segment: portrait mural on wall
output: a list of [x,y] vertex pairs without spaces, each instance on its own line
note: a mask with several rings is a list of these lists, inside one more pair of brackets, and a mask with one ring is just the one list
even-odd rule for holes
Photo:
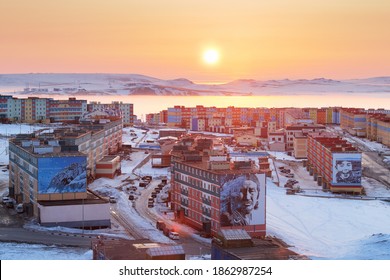
[[221,226],[232,226],[255,225],[265,223],[265,200],[265,183],[262,185],[263,178],[259,178],[257,174],[249,174],[236,177],[227,177],[222,185],[221,194]]
[[362,169],[361,158],[355,157],[352,158],[348,157],[343,158],[339,157],[336,157],[333,162],[333,184],[350,184],[352,185],[361,184],[361,179]]

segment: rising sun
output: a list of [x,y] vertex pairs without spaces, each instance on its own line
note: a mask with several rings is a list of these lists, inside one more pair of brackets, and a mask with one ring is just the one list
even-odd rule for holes
[[217,63],[219,59],[219,55],[218,51],[213,49],[208,49],[210,50],[206,50],[203,54],[203,59],[205,63],[210,64],[215,64]]

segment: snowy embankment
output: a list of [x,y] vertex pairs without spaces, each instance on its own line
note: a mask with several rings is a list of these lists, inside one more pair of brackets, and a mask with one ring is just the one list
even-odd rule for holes
[[35,244],[16,243],[12,243],[0,242],[0,259],[3,260],[92,260],[92,250],[87,250],[83,248],[68,247],[50,246]]
[[312,259],[390,259],[390,217],[390,203],[378,200],[365,201],[361,200],[352,200],[333,198],[320,198],[295,195],[286,195],[285,189],[276,186],[268,178],[267,185],[267,234],[277,236],[293,247],[291,249]]

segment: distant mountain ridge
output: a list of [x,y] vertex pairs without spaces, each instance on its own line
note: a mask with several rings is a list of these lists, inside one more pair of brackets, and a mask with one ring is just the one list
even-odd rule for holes
[[224,95],[228,96],[259,95],[313,94],[336,93],[390,93],[390,77],[376,77],[361,79],[338,80],[322,78],[310,79],[294,79],[269,80],[241,79],[222,84],[197,84],[185,78],[166,80],[156,78],[138,74],[106,74],[102,73],[88,74],[66,73],[62,74],[48,73],[31,73],[29,74],[0,74],[0,88],[2,93],[13,92],[31,94],[37,93],[42,94],[53,94],[73,95],[77,94],[88,95],[132,95],[187,96]]

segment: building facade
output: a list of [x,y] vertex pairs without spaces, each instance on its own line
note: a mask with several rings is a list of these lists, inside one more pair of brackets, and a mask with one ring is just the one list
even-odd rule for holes
[[[42,122],[72,122],[77,123],[81,116],[88,112],[99,110],[120,110],[124,125],[133,125],[136,118],[134,111],[133,104],[113,101],[111,104],[103,104],[99,102],[92,102],[88,105],[86,100],[79,100],[73,97],[63,100],[57,100],[50,98],[46,98],[30,97],[21,99],[6,95],[0,95],[0,119],[11,121],[31,123]],[[157,115],[158,119],[161,115]]]
[[361,136],[359,137],[364,137],[366,136],[366,132],[367,114],[364,110],[365,109],[355,108],[344,108],[340,110],[340,124],[341,128],[346,130],[352,135]]
[[294,138],[296,134],[301,135],[302,133],[305,134],[314,132],[318,132],[325,131],[326,127],[324,125],[310,124],[294,124],[296,125],[291,125],[286,127],[285,131],[286,135],[286,148],[289,152],[290,151],[294,149]]
[[194,139],[190,138],[182,139],[181,143],[173,147],[172,153],[171,200],[171,206],[175,213],[178,220],[197,229],[202,230],[214,235],[222,228],[236,228],[245,229],[251,236],[265,236],[266,223],[265,218],[265,174],[260,171],[253,161],[231,161],[228,154],[221,148],[214,149],[214,145],[217,139],[199,137]]
[[99,102],[91,102],[88,106],[88,110],[89,112],[97,110],[115,109],[120,111],[124,126],[125,125],[133,125],[135,120],[133,104],[113,101],[111,104],[109,103],[104,104]]
[[22,203],[30,209],[30,214],[39,215],[38,206],[41,201],[58,201],[87,199],[87,181],[96,177],[96,164],[102,158],[119,150],[122,142],[122,121],[119,119],[104,123],[85,123],[76,127],[56,130],[52,133],[32,134],[25,135],[21,134],[9,141],[9,161],[10,165],[9,188],[9,195],[15,198],[18,203]]
[[309,135],[308,140],[308,163],[307,167],[310,173],[318,183],[318,185],[322,185],[324,188],[336,193],[348,193],[361,194],[363,189],[361,184],[362,168],[362,154],[348,142],[338,137],[317,136]]

